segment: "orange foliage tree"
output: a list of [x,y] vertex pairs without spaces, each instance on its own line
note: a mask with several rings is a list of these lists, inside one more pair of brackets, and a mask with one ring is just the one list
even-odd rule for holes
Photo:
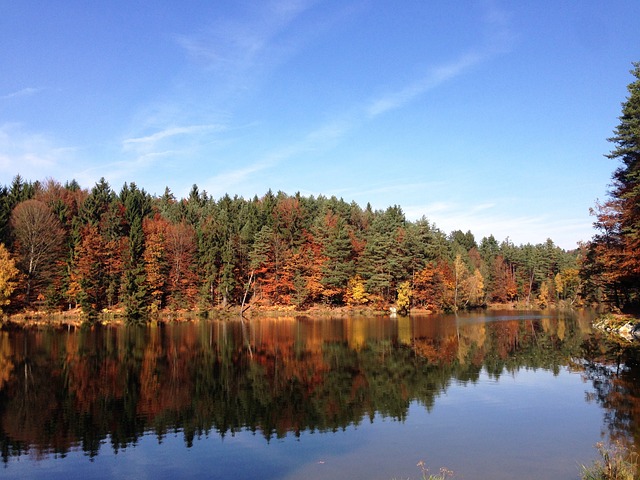
[[433,311],[442,311],[444,303],[444,283],[441,274],[441,270],[435,265],[431,263],[414,275],[412,292],[414,305]]
[[143,230],[145,237],[145,248],[143,256],[145,265],[145,273],[148,290],[151,297],[151,301],[150,308],[153,313],[164,307],[166,294],[166,286],[169,268],[167,260],[166,243],[165,235],[169,227],[169,222],[159,216],[152,218],[145,218],[143,222]]

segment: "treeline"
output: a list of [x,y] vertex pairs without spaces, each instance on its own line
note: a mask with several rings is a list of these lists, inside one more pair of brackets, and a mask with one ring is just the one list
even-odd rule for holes
[[60,311],[79,306],[88,314],[120,308],[133,320],[166,309],[208,309],[235,305],[288,306],[304,309],[314,305],[334,306],[361,305],[386,308],[394,303],[400,310],[416,307],[434,311],[455,310],[483,306],[490,302],[525,302],[532,306],[545,306],[558,301],[576,302],[584,293],[578,265],[580,251],[566,252],[549,240],[544,244],[515,246],[509,239],[499,242],[491,235],[478,243],[471,232],[454,231],[447,235],[425,218],[409,222],[398,205],[380,211],[338,199],[268,192],[263,196],[250,199],[226,196],[216,200],[194,186],[187,198],[177,199],[167,188],[162,196],[152,196],[131,182],[116,193],[104,179],[87,191],[73,181],[62,184],[52,179],[31,183],[16,175],[11,184],[0,188],[0,244],[0,286],[0,299],[11,311],[44,307]]

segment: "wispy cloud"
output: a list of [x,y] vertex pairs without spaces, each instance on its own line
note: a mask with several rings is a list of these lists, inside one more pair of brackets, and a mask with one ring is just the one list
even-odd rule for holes
[[251,177],[267,170],[302,154],[323,148],[334,139],[341,136],[344,128],[338,123],[332,123],[310,132],[301,140],[274,150],[264,155],[258,160],[248,165],[224,171],[208,179],[204,185],[207,191],[215,195],[225,193],[231,188],[238,189],[241,185],[246,184]]
[[432,69],[426,76],[411,84],[372,101],[370,105],[365,109],[369,117],[374,117],[403,106],[411,101],[444,83],[462,74],[472,67],[486,60],[486,56],[474,52],[465,54],[458,59],[450,63],[440,65]]
[[256,163],[249,166],[232,170],[218,174],[208,179],[206,183],[203,185],[208,192],[214,196],[219,196],[229,192],[229,187],[246,183],[249,178],[257,173],[261,172],[269,167],[269,163],[259,164],[261,163]]
[[373,100],[366,109],[368,117],[374,117],[395,109],[400,108],[448,81],[452,80],[465,73],[472,68],[493,58],[497,55],[509,51],[514,42],[514,37],[511,32],[509,18],[505,11],[501,9],[493,2],[488,2],[485,7],[485,12],[482,22],[485,31],[482,44],[475,46],[452,61],[430,68],[424,76],[395,91],[382,96]]
[[39,88],[28,87],[17,91],[7,94],[0,96],[0,100],[6,100],[18,98],[31,96],[43,90]]
[[225,127],[215,124],[210,124],[208,125],[172,126],[146,136],[125,139],[123,142],[125,149],[133,147],[140,148],[138,147],[152,148],[162,141],[178,136],[193,135],[222,130]]
[[[223,179],[228,186],[232,186],[248,179],[249,176],[265,170],[302,153],[329,149],[356,128],[390,111],[401,108],[439,86],[464,74],[474,67],[489,60],[502,51],[495,45],[503,45],[507,38],[508,24],[506,15],[502,15],[498,9],[491,5],[484,20],[488,34],[485,44],[471,47],[467,52],[450,61],[431,67],[426,75],[412,81],[395,91],[386,94],[363,105],[350,107],[318,127],[289,144],[263,156],[251,165],[227,172],[212,178],[209,183],[218,183]],[[228,41],[243,53],[237,55],[236,67],[267,44],[267,39],[278,29],[270,28],[259,30],[252,40]],[[275,16],[281,20],[272,23],[281,27],[291,21],[306,8],[296,4],[295,8],[280,17]],[[211,50],[202,50],[192,45],[193,51],[223,65],[226,61]],[[379,188],[391,190],[396,187],[384,186]],[[237,35],[231,35],[232,39]]]
[[345,133],[358,124],[365,122],[393,110],[398,109],[419,98],[443,84],[465,74],[474,67],[482,63],[489,61],[497,55],[508,51],[513,42],[513,37],[510,31],[509,19],[507,14],[492,2],[486,5],[486,12],[482,21],[486,31],[483,44],[471,47],[468,51],[453,60],[431,67],[424,76],[408,83],[395,91],[390,92],[372,100],[364,108],[362,114],[345,117],[351,119],[352,125],[342,121],[340,133]]
[[206,31],[195,34],[177,36],[176,41],[185,51],[190,59],[208,69],[223,75],[237,83],[242,76],[249,82],[258,69],[264,69],[279,63],[283,56],[296,50],[294,46],[285,42],[280,37],[299,16],[313,6],[314,1],[287,0],[261,2],[252,6],[252,11],[241,21],[230,19],[218,20]]
[[[80,178],[85,179],[88,185],[92,184],[100,178],[104,177],[112,186],[131,181],[132,178],[140,178],[140,172],[149,172],[151,168],[160,160],[180,156],[182,152],[170,150],[141,154],[129,159],[107,163],[102,163],[98,165],[84,169],[78,170],[77,174]],[[153,187],[160,189],[164,185],[153,185]]]
[[[281,0],[264,2],[250,11],[244,10],[234,17],[215,19],[209,28],[199,32],[176,36],[176,40],[191,61],[202,69],[201,73],[215,77],[216,90],[227,105],[232,103],[233,94],[244,92],[301,48],[310,34],[299,28],[301,21],[314,5],[314,1]],[[332,118],[286,143],[253,157],[235,158],[211,167],[218,171],[202,185],[210,192],[242,188],[254,180],[257,182],[276,167],[305,153],[327,151],[343,140],[355,129],[392,110],[402,108],[443,84],[470,71],[474,67],[492,58],[498,50],[491,45],[502,43],[500,31],[508,29],[508,21],[493,4],[488,4],[484,25],[488,36],[496,37],[487,41],[487,45],[475,45],[452,60],[430,67],[422,77],[410,79],[396,90],[369,101],[348,106]],[[210,121],[220,113],[200,112],[196,121],[188,121],[194,118],[174,105],[168,111],[181,110],[184,125],[172,125],[169,121],[165,127],[155,118],[145,123],[159,127],[158,131],[151,130],[149,134],[132,136],[122,141],[122,150],[135,156],[128,163],[141,166],[163,157],[149,155],[170,150],[193,153],[212,138],[219,142],[230,141],[222,134],[211,138],[211,133],[232,130],[231,123],[223,127]],[[233,165],[227,170],[220,171],[221,165]],[[209,107],[215,109],[216,102]]]

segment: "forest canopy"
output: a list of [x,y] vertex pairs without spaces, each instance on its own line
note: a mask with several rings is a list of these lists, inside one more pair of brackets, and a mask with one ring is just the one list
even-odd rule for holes
[[399,205],[378,211],[333,197],[268,192],[250,199],[226,195],[216,200],[194,185],[187,198],[177,199],[167,187],[162,196],[152,196],[133,183],[123,185],[118,194],[103,178],[88,191],[73,181],[62,184],[52,179],[30,183],[17,175],[9,186],[0,187],[0,241],[11,254],[0,266],[8,272],[14,264],[9,310],[41,308],[64,310],[78,307],[90,315],[106,310],[120,310],[133,320],[167,309],[207,310],[244,304],[269,307],[284,306],[301,310],[317,305],[328,307],[353,306],[417,308],[433,311],[448,311],[485,306],[489,303],[519,302],[542,307],[559,302],[574,304],[589,296],[579,275],[582,249],[568,252],[556,246],[551,239],[541,244],[514,245],[508,238],[499,243],[492,235],[477,241],[471,231],[444,233],[426,218],[408,222]]

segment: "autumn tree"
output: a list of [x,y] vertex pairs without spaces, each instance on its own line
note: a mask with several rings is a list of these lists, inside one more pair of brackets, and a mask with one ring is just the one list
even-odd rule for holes
[[290,268],[285,268],[284,261],[282,254],[283,250],[282,237],[271,227],[265,224],[257,234],[250,256],[251,261],[250,267],[255,273],[256,280],[255,285],[256,300],[269,304],[273,303],[280,304],[288,304],[295,289],[293,278],[294,271]]
[[370,299],[365,287],[365,282],[358,274],[348,280],[347,288],[345,294],[345,300],[347,304],[352,306],[363,305],[369,303]]
[[18,256],[18,265],[25,275],[25,301],[30,304],[33,290],[39,290],[60,273],[60,262],[64,237],[64,232],[58,219],[43,202],[32,199],[18,204],[13,211],[10,222],[15,242],[14,246]]
[[67,294],[71,302],[79,303],[86,315],[92,316],[107,306],[108,302],[107,292],[108,288],[107,261],[107,250],[104,245],[104,239],[100,234],[97,226],[89,224],[83,227],[80,233],[80,239],[74,250],[74,261],[70,276],[71,280]]
[[328,259],[322,254],[322,245],[309,232],[305,232],[303,244],[294,252],[288,264],[287,268],[293,270],[293,278],[294,292],[292,296],[292,303],[298,308],[302,308],[322,301],[323,296],[327,296],[327,291],[322,283],[324,267]]
[[440,259],[437,263],[436,266],[438,278],[442,281],[442,297],[441,304],[443,309],[454,311],[457,307],[457,300],[455,295],[456,287],[460,288],[459,279],[456,281],[456,274],[454,270],[454,265],[444,259]]
[[437,312],[443,310],[444,288],[444,283],[439,270],[435,264],[430,263],[421,270],[415,274],[414,278],[412,291],[414,303],[418,306],[426,309],[430,311]]
[[397,297],[396,304],[398,311],[401,315],[405,315],[410,311],[412,293],[411,286],[409,281],[404,281],[399,284],[397,292]]
[[166,286],[169,269],[167,260],[166,243],[166,232],[169,227],[169,222],[158,216],[155,218],[145,218],[143,222],[143,230],[145,237],[145,247],[143,256],[147,286],[147,290],[151,298],[151,311],[154,313],[163,308],[166,301]]
[[550,282],[546,281],[541,284],[539,293],[537,297],[538,306],[541,308],[545,308],[549,305],[551,294],[549,284]]
[[578,268],[565,268],[555,276],[554,281],[556,294],[559,300],[567,300],[571,303],[575,302],[581,290],[581,281]]
[[3,186],[0,190],[0,243],[4,243],[7,248],[11,248],[12,239],[10,233],[10,219],[13,209],[20,203],[26,200],[32,199],[38,189],[38,184],[25,181],[20,175],[16,175],[13,180],[10,186]]
[[[102,177],[88,193],[82,191],[75,182],[65,184],[66,196],[65,205],[70,209],[77,209],[77,213],[72,219],[71,224],[70,259],[68,263],[69,280],[67,291],[70,302],[84,300],[80,303],[88,314],[93,310],[93,306],[100,309],[113,307],[119,303],[124,269],[125,252],[127,248],[126,222],[124,206],[107,181]],[[93,270],[92,261],[99,270],[99,278],[90,278],[87,273]],[[79,279],[83,279],[86,291],[80,287]],[[78,207],[73,206],[77,201]]]
[[488,286],[488,295],[490,300],[499,303],[506,303],[516,299],[518,292],[515,276],[512,265],[506,262],[502,255],[498,255],[493,258],[491,269],[491,282]]
[[8,305],[9,305],[11,296],[17,285],[15,280],[19,272],[15,265],[15,261],[11,257],[4,244],[0,243],[0,315],[2,312],[2,307]]
[[44,181],[39,189],[36,193],[34,198],[41,201],[46,204],[61,223],[66,232],[70,232],[72,227],[73,220],[78,216],[82,205],[88,194],[86,191],[81,189],[76,181],[68,182],[64,185],[53,179],[49,178]]
[[168,278],[169,298],[172,304],[177,307],[193,306],[197,293],[197,280],[194,275],[193,267],[194,268],[196,248],[195,231],[193,227],[184,221],[169,225],[166,232],[166,247],[168,270]]
[[484,305],[485,301],[485,283],[483,275],[477,267],[473,273],[467,278],[465,286],[466,294],[466,305],[470,307],[478,307]]
[[465,287],[467,278],[469,275],[468,269],[459,253],[455,258],[453,265],[454,281],[454,296],[453,307],[454,311],[458,310],[463,299],[467,293]]
[[613,184],[609,200],[602,205],[598,204],[593,212],[598,217],[594,225],[598,231],[590,243],[583,267],[583,276],[588,278],[591,274],[603,279],[602,283],[612,303],[619,307],[640,303],[640,223],[640,62],[636,62],[631,72],[635,79],[628,87],[629,96],[622,104],[622,114],[619,118],[620,122],[614,131],[614,136],[608,139],[615,147],[606,157],[622,162],[613,174]]

